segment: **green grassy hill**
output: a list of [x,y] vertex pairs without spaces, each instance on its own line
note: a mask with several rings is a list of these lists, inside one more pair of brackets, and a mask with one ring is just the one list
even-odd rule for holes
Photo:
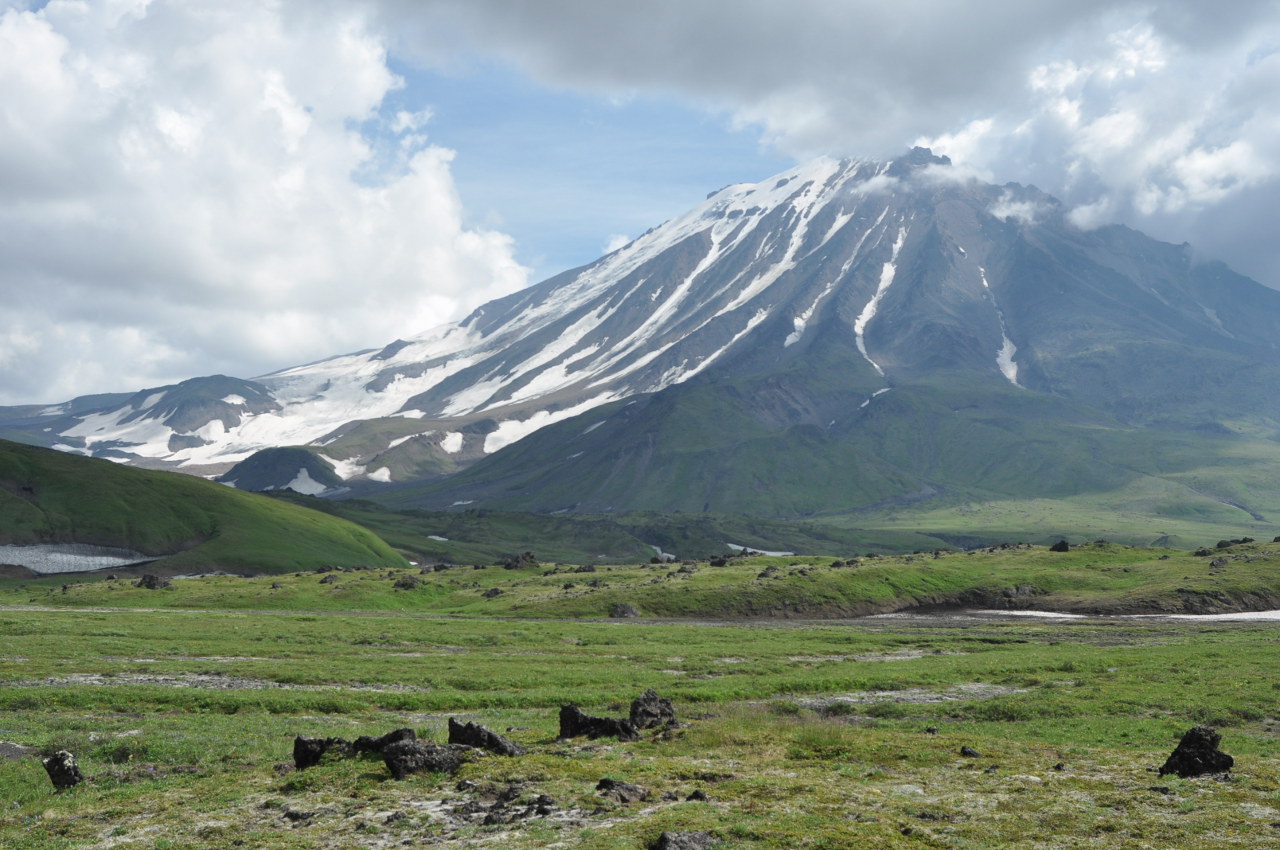
[[373,533],[345,520],[189,476],[138,469],[46,449],[0,441],[0,544],[81,543],[130,549],[157,556],[159,561],[148,566],[147,571],[169,573],[220,570],[254,573],[282,572],[325,565],[406,565],[404,559]]

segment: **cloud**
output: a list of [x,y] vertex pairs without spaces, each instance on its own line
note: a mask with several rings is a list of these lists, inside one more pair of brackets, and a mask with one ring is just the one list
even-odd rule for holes
[[466,226],[451,174],[452,152],[426,143],[429,113],[381,115],[384,99],[402,83],[389,68],[385,45],[360,9],[226,0],[215,4],[155,2],[84,3],[55,0],[36,12],[13,6],[0,12],[0,251],[0,292],[6,307],[0,338],[0,402],[58,401],[87,391],[130,390],[211,372],[252,375],[418,333],[527,282],[506,235]]
[[679,0],[509,3],[504,0],[383,0],[376,5],[384,19],[395,19],[402,53],[439,64],[444,56],[498,55],[548,84],[604,93],[624,91],[675,95],[723,115],[735,127],[757,127],[764,142],[801,159],[820,154],[885,157],[922,143],[995,180],[1030,182],[1076,206],[1088,207],[1175,241],[1218,233],[1226,239],[1202,246],[1261,276],[1280,269],[1277,248],[1230,236],[1220,217],[1247,215],[1280,170],[1280,5],[1273,0],[1239,0],[1226,9],[1194,0],[1048,0],[1036,3],[1007,0],[964,4],[934,0],[905,0],[892,4],[867,0],[741,0],[729,5]]

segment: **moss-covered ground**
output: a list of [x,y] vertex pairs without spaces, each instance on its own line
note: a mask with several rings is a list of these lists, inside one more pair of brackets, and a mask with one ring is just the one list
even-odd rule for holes
[[[394,846],[644,848],[664,830],[707,830],[727,848],[1280,847],[1280,624],[1146,619],[1005,619],[943,614],[844,620],[723,618],[713,588],[785,586],[793,602],[814,582],[844,580],[863,590],[910,573],[991,573],[1000,599],[1024,601],[1142,597],[1152,588],[1197,581],[1254,594],[1274,571],[1273,544],[1241,544],[1214,551],[1226,564],[1209,568],[1207,556],[1090,544],[1065,553],[1020,549],[854,560],[853,567],[765,557],[733,560],[725,566],[641,565],[576,573],[573,567],[314,572],[255,579],[216,577],[175,581],[171,590],[146,591],[119,580],[53,586],[5,581],[0,594],[0,741],[77,754],[88,783],[56,793],[35,756],[0,761],[0,846],[7,848],[305,848]],[[425,774],[395,782],[377,759],[338,760],[295,772],[290,759],[293,735],[376,735],[404,725],[440,742],[449,716],[479,721],[527,746],[526,756],[477,758],[453,777]],[[559,706],[572,701],[590,712],[625,717],[630,700],[650,686],[674,701],[683,726],[634,741],[557,739]],[[1188,727],[1214,725],[1237,764],[1229,776],[1183,779],[1154,773]],[[627,805],[606,800],[595,789],[605,776],[644,785],[651,799]],[[601,610],[611,590],[642,608],[640,618],[610,619]],[[502,822],[541,795],[555,801],[550,812]],[[650,611],[662,598],[702,600],[684,610]],[[503,792],[511,798],[501,817],[489,817]],[[1017,595],[1029,583],[1046,593]]]

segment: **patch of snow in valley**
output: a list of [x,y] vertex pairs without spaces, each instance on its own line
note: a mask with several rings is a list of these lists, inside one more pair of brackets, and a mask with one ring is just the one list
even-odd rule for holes
[[588,434],[602,426],[607,423],[603,420],[590,425],[581,433],[584,435]]
[[354,459],[337,459],[317,452],[319,457],[329,463],[334,469],[337,475],[345,481],[365,475],[366,467]]
[[790,551],[769,551],[760,549],[753,547],[748,547],[730,543],[724,544],[730,549],[737,552],[749,551],[767,556],[784,557],[793,556],[797,553]]
[[424,437],[429,436],[435,433],[434,431],[428,431],[421,434],[413,434],[391,440],[388,445],[387,450],[393,449],[410,441],[420,436]]
[[148,396],[142,403],[139,409],[147,409],[151,408],[160,402],[164,398],[168,391],[159,391]]
[[455,454],[463,448],[464,436],[461,432],[447,432],[440,442],[440,446],[442,450],[450,454]]
[[391,472],[388,467],[381,467],[367,474],[367,479],[381,483],[390,483],[392,479]]
[[222,402],[230,405],[243,406],[247,404],[247,400],[242,396],[235,394],[231,394],[221,399]]
[[126,566],[153,560],[157,557],[132,550],[83,544],[41,544],[37,545],[0,545],[0,562],[24,567],[38,574],[53,574],[94,571]]
[[475,500],[462,500],[451,503],[451,507],[462,506],[470,505],[475,503]]
[[308,471],[304,468],[299,470],[298,474],[292,481],[285,485],[282,489],[290,489],[296,492],[308,495],[319,495],[325,492],[329,488],[311,478]]
[[[442,536],[436,535],[427,535],[427,538],[433,540],[441,542],[448,542],[448,538]],[[454,504],[459,504],[458,502]]]

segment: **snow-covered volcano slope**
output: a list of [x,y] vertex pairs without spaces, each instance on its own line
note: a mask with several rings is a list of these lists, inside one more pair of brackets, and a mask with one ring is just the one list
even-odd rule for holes
[[217,376],[123,396],[99,397],[46,408],[10,408],[0,414],[0,426],[44,444],[133,463],[216,473],[266,447],[313,446],[343,478],[386,482],[448,473],[554,423],[604,404],[662,390],[701,376],[775,368],[802,360],[819,334],[851,334],[858,360],[840,366],[858,374],[864,402],[907,378],[946,369],[993,376],[1021,390],[1073,397],[1130,418],[1152,415],[1150,398],[1160,387],[1115,390],[1143,369],[1116,353],[1125,348],[1170,363],[1190,349],[1275,361],[1280,295],[1218,267],[1193,268],[1185,248],[1156,243],[1122,227],[1083,233],[1066,224],[1055,200],[1032,188],[993,186],[955,176],[947,161],[919,148],[898,161],[879,163],[820,159],[760,183],[725,187],[694,209],[595,262],[479,308],[465,319],[406,340],[245,381]]

